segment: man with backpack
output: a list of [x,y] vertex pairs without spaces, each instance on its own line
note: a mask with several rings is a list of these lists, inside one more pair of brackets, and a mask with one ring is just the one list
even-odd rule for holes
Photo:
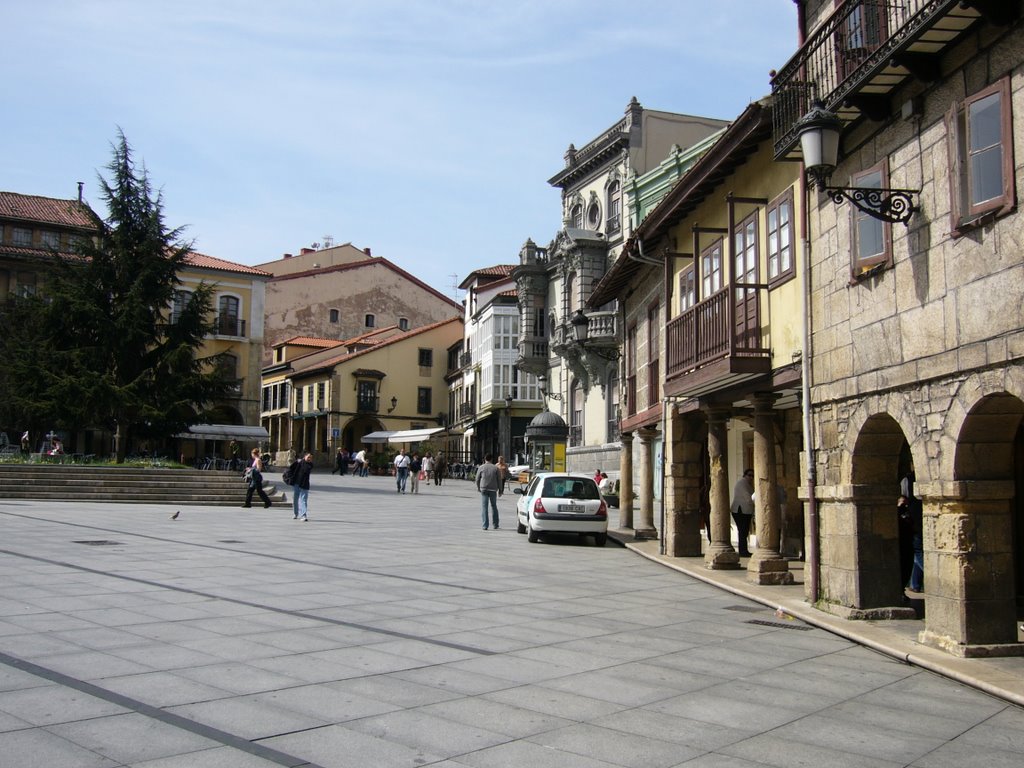
[[310,486],[310,477],[313,466],[313,455],[307,451],[301,459],[292,463],[285,472],[283,478],[284,482],[292,487],[293,493],[293,519],[300,519],[308,523],[308,498]]

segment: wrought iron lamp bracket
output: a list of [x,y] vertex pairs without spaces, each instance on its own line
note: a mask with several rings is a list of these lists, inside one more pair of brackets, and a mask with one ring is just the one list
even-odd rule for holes
[[849,187],[837,187],[825,186],[824,190],[835,204],[841,204],[844,200],[848,201],[859,210],[874,218],[891,224],[901,223],[909,227],[909,220],[919,208],[913,203],[913,196],[919,194],[919,190]]

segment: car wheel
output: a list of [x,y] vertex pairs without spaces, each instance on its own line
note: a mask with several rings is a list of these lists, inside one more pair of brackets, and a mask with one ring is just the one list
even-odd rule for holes
[[527,531],[526,527],[523,523],[519,522],[517,525],[517,533],[521,534],[525,534]]
[[598,547],[605,547],[607,540],[607,533],[598,533],[594,535],[595,545]]
[[527,532],[528,534],[528,541],[531,543],[535,543],[539,541],[539,534],[531,527],[529,527]]

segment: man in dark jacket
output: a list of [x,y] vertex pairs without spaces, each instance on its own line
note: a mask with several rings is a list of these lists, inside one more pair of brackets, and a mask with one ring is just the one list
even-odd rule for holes
[[310,477],[313,467],[313,455],[307,451],[301,460],[294,463],[292,470],[293,506],[294,519],[301,519],[308,523],[308,498],[310,486]]

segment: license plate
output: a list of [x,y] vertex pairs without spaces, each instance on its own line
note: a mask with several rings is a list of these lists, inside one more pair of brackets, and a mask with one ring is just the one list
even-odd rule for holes
[[560,504],[558,507],[559,512],[572,513],[582,513],[586,512],[586,508],[584,505],[564,504]]

